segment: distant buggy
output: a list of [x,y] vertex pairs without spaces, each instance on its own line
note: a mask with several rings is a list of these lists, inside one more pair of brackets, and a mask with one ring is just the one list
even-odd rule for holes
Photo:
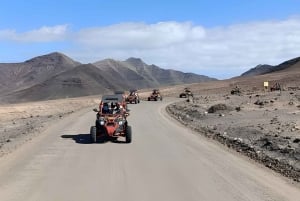
[[180,98],[186,98],[193,97],[193,94],[189,88],[184,88],[184,91],[181,93],[179,95]]
[[126,102],[129,103],[136,103],[134,104],[140,103],[140,100],[139,95],[137,91],[138,90],[130,90],[130,94],[126,97]]
[[148,101],[158,101],[158,100],[162,101],[163,98],[162,97],[160,93],[159,89],[153,89],[153,90],[149,97],[148,96]]

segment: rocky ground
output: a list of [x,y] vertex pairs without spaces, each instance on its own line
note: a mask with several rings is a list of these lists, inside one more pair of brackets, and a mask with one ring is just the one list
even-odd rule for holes
[[202,95],[194,97],[194,101],[183,101],[172,104],[167,107],[167,112],[184,125],[210,138],[214,139],[227,146],[259,162],[281,174],[294,180],[300,182],[300,91],[275,91],[277,92],[243,93],[239,95],[234,95],[223,93]]
[[93,97],[83,97],[85,98],[64,99],[48,101],[32,102],[28,103],[16,104],[0,105],[0,157],[3,155],[11,152],[24,143],[30,140],[34,137],[40,134],[43,129],[69,114],[74,113],[72,112],[88,107],[96,106],[99,102],[99,98]]
[[[222,82],[216,82],[215,84],[205,83],[200,86],[196,85],[190,85],[191,88],[195,95],[195,99],[188,102],[184,98],[179,102],[170,105],[166,108],[169,114],[186,126],[237,151],[296,181],[300,182],[300,91],[253,92],[252,90],[245,90],[239,95],[231,95],[228,86]],[[84,98],[65,99],[17,104],[0,105],[0,157],[14,150],[22,144],[40,134],[42,130],[69,114],[84,108],[97,106],[99,102],[99,97],[82,97]],[[179,92],[185,87],[183,86],[170,88],[161,88],[162,96],[178,97]],[[140,96],[142,100],[146,99],[150,93],[151,89],[140,91]]]

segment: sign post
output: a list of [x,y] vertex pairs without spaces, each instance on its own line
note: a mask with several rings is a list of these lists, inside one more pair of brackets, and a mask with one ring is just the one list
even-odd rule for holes
[[262,84],[264,84],[264,90],[265,92],[268,91],[269,86],[269,82],[267,81],[266,81]]

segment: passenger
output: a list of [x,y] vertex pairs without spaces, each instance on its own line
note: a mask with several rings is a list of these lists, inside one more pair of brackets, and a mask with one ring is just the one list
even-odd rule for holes
[[121,112],[121,107],[119,103],[115,103],[113,110],[113,114],[117,114]]

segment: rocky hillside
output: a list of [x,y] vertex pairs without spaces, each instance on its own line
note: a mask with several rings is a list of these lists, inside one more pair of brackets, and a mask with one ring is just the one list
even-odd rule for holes
[[36,57],[21,63],[0,63],[0,94],[4,94],[8,92],[11,93],[14,91],[25,89],[42,83],[53,76],[69,70],[81,64],[73,60],[65,55],[60,53],[55,52],[50,54]]
[[248,71],[247,71],[240,76],[252,76],[265,74],[271,72],[271,71],[274,66],[269,65],[265,64],[265,65],[260,64],[253,68]]
[[215,80],[206,76],[189,73],[184,73],[179,71],[163,69],[155,65],[148,65],[138,58],[130,58],[125,61],[117,61],[110,59],[108,59],[94,63],[95,66],[102,70],[106,78],[109,78],[109,80],[114,80],[114,83],[119,83],[123,86],[129,87],[140,88],[156,87],[172,85],[188,83],[195,83],[199,82]]
[[20,90],[11,94],[9,94],[4,98],[10,102],[18,102],[33,101],[55,99],[74,97],[84,96],[104,93],[112,91],[108,89],[115,87],[110,85],[106,78],[102,76],[101,71],[91,64],[85,64],[77,66],[73,69],[54,76],[40,84],[31,87],[26,89]]
[[0,101],[5,102],[18,102],[42,100],[55,99],[69,97],[74,97],[98,94],[109,93],[118,90],[128,90],[132,88],[139,89],[174,85],[179,84],[195,83],[213,80],[215,79],[200,75],[172,70],[166,70],[154,65],[147,65],[141,59],[135,58],[130,58],[125,61],[119,61],[107,59],[90,64],[81,64],[60,53],[51,53],[51,54],[40,56],[21,63],[7,64],[0,64],[0,92],[1,96]]
[[298,57],[284,62],[278,65],[274,66],[265,64],[266,65],[259,65],[242,74],[241,76],[250,76],[261,75],[271,73],[286,71],[300,71],[300,57]]

